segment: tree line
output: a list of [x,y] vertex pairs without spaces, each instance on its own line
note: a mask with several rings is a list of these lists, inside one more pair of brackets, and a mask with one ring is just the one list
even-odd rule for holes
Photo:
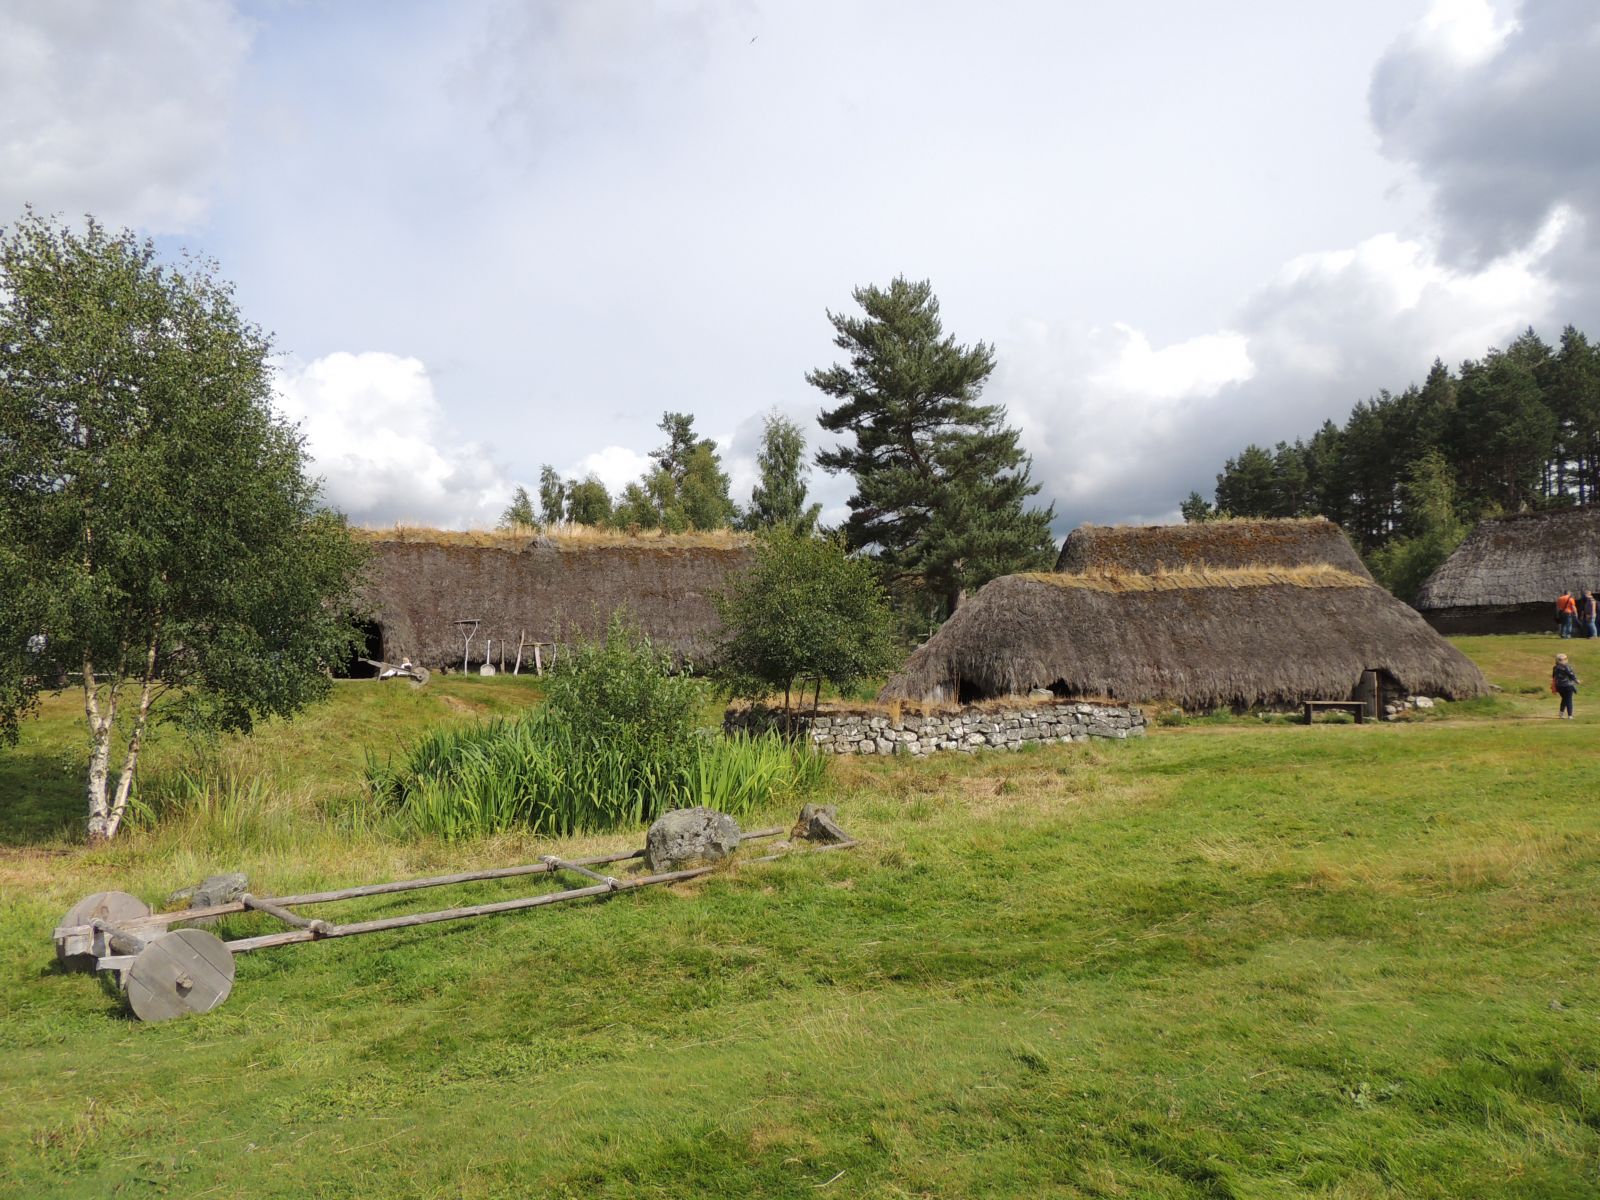
[[931,283],[896,277],[887,288],[866,285],[852,292],[861,313],[827,313],[845,360],[807,373],[807,381],[835,404],[819,413],[819,427],[842,440],[814,454],[814,464],[854,481],[847,519],[837,531],[817,530],[820,505],[808,502],[804,430],[778,413],[768,414],[758,457],[759,478],[747,507],[736,507],[714,442],[696,435],[691,414],[666,412],[659,426],[667,441],[650,454],[654,466],[613,499],[599,478],[563,479],[549,464],[541,468],[537,507],[527,488],[520,486],[502,517],[502,526],[556,525],[565,522],[633,530],[783,529],[793,534],[837,533],[848,551],[869,557],[911,626],[948,617],[965,593],[1002,574],[1051,565],[1053,507],[1028,504],[1040,489],[1031,479],[1031,464],[1002,406],[981,403],[981,393],[995,366],[994,348],[982,341],[965,346],[945,332]]
[[1186,521],[1207,520],[1218,516],[1275,517],[1325,516],[1343,526],[1383,583],[1407,600],[1474,523],[1488,516],[1589,504],[1600,498],[1600,347],[1569,325],[1553,347],[1530,328],[1505,347],[1451,369],[1436,358],[1423,383],[1394,394],[1386,390],[1355,405],[1343,426],[1327,420],[1312,436],[1266,448],[1252,443],[1224,463],[1211,501],[1193,491],[1180,506]]
[[654,464],[640,480],[628,483],[614,499],[596,474],[565,479],[549,464],[540,466],[537,507],[526,487],[518,485],[499,522],[502,528],[555,526],[573,524],[640,532],[657,530],[669,533],[733,528],[759,532],[780,525],[794,532],[809,532],[814,527],[822,506],[806,503],[807,471],[804,461],[804,435],[800,427],[777,412],[767,414],[758,461],[759,478],[748,507],[740,509],[729,496],[730,481],[713,440],[695,435],[692,414],[668,411],[658,425],[668,440],[649,454]]

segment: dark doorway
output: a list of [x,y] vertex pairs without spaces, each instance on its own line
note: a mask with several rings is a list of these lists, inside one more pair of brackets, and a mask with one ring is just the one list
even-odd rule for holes
[[346,664],[342,676],[347,678],[360,679],[377,677],[378,670],[362,659],[383,660],[383,632],[381,624],[376,621],[360,621],[355,623],[362,639],[362,645]]

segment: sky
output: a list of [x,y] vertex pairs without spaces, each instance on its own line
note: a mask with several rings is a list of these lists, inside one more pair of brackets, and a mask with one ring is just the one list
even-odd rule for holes
[[[1293,440],[1377,392],[1421,381],[1432,361],[1477,358],[1531,325],[1552,341],[1568,323],[1600,336],[1600,9],[1592,0],[1131,0],[1127,3],[918,0],[342,0],[0,0],[0,225],[32,207],[70,219],[85,213],[216,260],[246,316],[274,334],[278,408],[299,425],[328,500],[360,523],[488,526],[547,462],[569,477],[594,471],[615,491],[642,472],[664,410],[687,411],[722,450],[738,503],[748,501],[764,415],[776,410],[801,424],[815,450],[823,398],[804,378],[837,358],[827,313],[852,310],[852,289],[902,276],[932,281],[950,334],[994,344],[998,364],[983,399],[1006,406],[1061,534],[1083,521],[1164,521],[1246,444]],[[812,473],[828,521],[843,518],[850,479]]]

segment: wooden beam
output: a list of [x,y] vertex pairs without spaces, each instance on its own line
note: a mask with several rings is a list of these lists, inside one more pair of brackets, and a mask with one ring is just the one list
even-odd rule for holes
[[[529,909],[574,900],[698,878],[723,869],[725,864],[738,865],[736,859],[725,862],[673,872],[662,873],[608,883],[504,901],[333,926],[321,937],[331,939]],[[316,936],[306,929],[230,941],[227,946],[235,954],[313,940]],[[853,840],[826,845],[803,851],[793,851],[744,860],[753,863],[851,848],[859,844]]]

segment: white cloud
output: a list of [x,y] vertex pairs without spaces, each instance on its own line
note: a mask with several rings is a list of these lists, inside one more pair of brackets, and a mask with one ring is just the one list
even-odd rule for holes
[[1215,394],[1222,386],[1250,378],[1256,370],[1248,355],[1247,340],[1236,332],[1223,332],[1194,338],[1155,350],[1144,333],[1120,323],[1113,327],[1123,341],[1113,360],[1091,378],[1090,382],[1113,390],[1163,400],[1175,400],[1186,396]]
[[1298,256],[1243,305],[1231,329],[1156,348],[1145,333],[1122,324],[1106,329],[1034,321],[998,343],[999,368],[987,398],[1006,403],[1035,461],[1034,477],[1072,521],[1175,517],[1177,502],[1193,488],[1207,494],[1224,460],[1252,441],[1266,444],[1310,435],[1324,419],[1344,420],[1353,404],[1385,388],[1397,390],[1422,379],[1436,354],[1452,364],[1505,341],[1521,327],[1549,319],[1558,291],[1542,270],[1570,218],[1558,211],[1530,245],[1474,270],[1451,267],[1427,243],[1381,234],[1350,249]]
[[1442,58],[1458,67],[1472,66],[1493,57],[1519,25],[1514,18],[1503,18],[1487,0],[1436,0],[1418,23],[1411,40],[1421,52]]
[[277,379],[277,407],[301,428],[315,472],[324,478],[327,501],[361,524],[413,523],[449,527],[492,526],[508,502],[514,486],[481,445],[458,439],[448,426],[425,365],[417,359],[379,352],[334,353],[304,365],[289,363]]
[[189,230],[205,215],[224,154],[234,83],[251,44],[251,27],[224,0],[154,0],[137,4],[106,4],[91,0],[52,0],[48,3],[6,5],[0,13],[0,220],[8,220],[26,204],[73,217],[87,211],[110,224],[128,224],[156,233]]
[[584,456],[575,467],[567,472],[568,476],[581,479],[592,473],[597,476],[613,496],[617,496],[628,483],[638,481],[654,464],[648,455],[620,445],[609,445],[598,451]]

